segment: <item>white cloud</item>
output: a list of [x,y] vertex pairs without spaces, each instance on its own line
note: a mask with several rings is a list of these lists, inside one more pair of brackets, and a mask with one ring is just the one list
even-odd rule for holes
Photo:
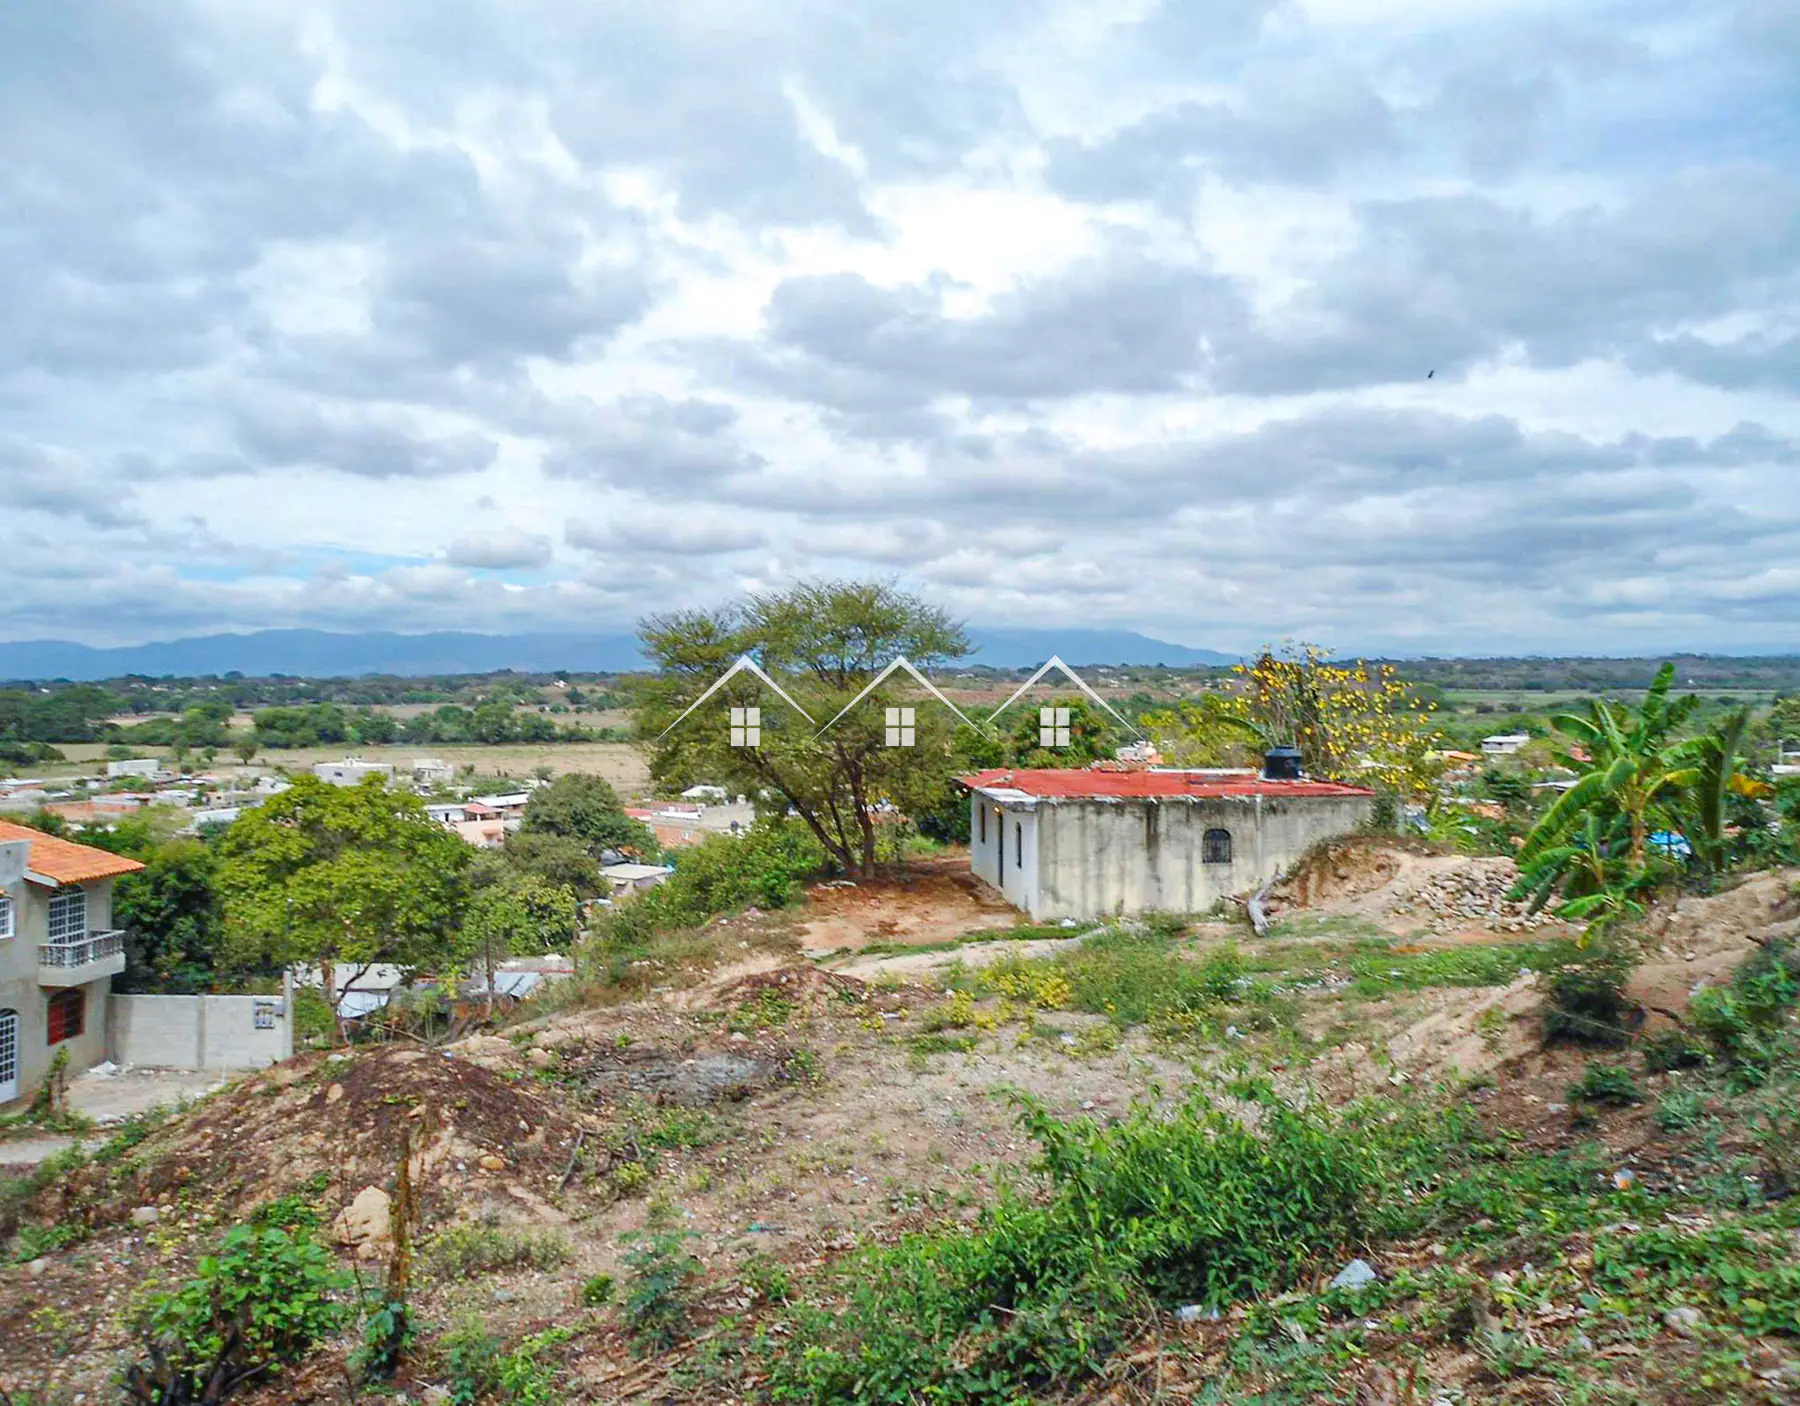
[[816,571],[895,574],[980,623],[1121,623],[1220,648],[1309,633],[1349,649],[1799,648],[1800,204],[1791,91],[1800,51],[1791,5],[1752,0],[1711,11],[1499,0],[1428,9],[1391,0],[1013,0],[579,5],[572,0],[318,0],[287,10],[202,2],[75,27],[48,6],[0,6],[0,301],[0,491],[13,527],[0,568],[0,636],[106,640],[282,625],[393,629],[595,627]]

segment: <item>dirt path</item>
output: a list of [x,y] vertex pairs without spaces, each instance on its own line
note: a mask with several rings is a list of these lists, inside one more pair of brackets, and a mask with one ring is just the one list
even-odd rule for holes
[[76,1139],[71,1136],[57,1135],[13,1140],[0,1142],[0,1167],[19,1168],[34,1166],[75,1143]]
[[892,953],[822,962],[827,968],[866,981],[882,976],[924,976],[959,963],[966,967],[981,967],[1009,957],[1034,958],[1049,956],[1078,945],[1104,928],[1096,927],[1077,932],[1065,939],[998,940],[960,944],[954,947],[909,953]]

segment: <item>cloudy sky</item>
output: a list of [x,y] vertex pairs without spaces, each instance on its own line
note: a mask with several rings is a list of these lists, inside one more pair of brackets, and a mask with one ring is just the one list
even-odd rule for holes
[[1800,6],[1780,0],[404,0],[6,0],[0,22],[0,637],[119,642],[251,627],[516,630],[626,627],[638,615],[821,573],[892,576],[982,624],[1124,626],[1220,649],[1297,635],[1352,649],[1464,652],[1800,649]]

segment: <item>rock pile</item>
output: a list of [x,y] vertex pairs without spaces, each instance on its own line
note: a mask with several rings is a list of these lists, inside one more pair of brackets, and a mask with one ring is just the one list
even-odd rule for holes
[[1396,917],[1423,917],[1425,930],[1439,934],[1478,924],[1496,931],[1514,932],[1538,928],[1556,921],[1546,912],[1528,913],[1526,903],[1509,901],[1507,895],[1518,878],[1516,866],[1507,858],[1472,859],[1453,868],[1436,870],[1413,883],[1400,885],[1386,906],[1389,914]]

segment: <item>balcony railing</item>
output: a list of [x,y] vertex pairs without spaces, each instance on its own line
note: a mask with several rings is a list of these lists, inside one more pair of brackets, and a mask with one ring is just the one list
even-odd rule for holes
[[68,938],[40,945],[40,983],[60,985],[83,982],[123,970],[123,932],[114,930],[103,932],[90,932],[79,938]]

